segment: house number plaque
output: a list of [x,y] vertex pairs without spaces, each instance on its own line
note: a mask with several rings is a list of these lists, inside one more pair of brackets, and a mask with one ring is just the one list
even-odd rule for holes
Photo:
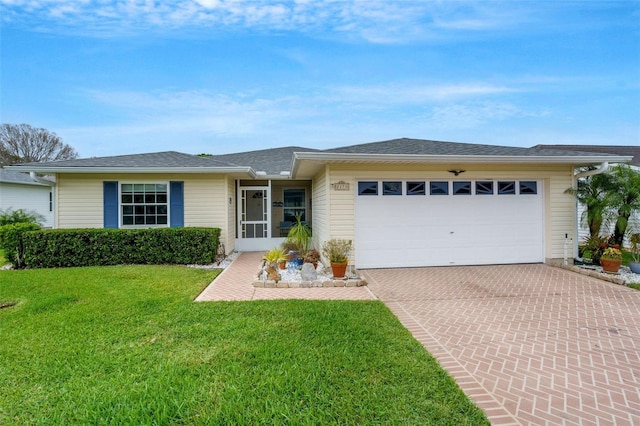
[[333,184],[333,189],[336,191],[348,191],[349,189],[349,183],[344,181],[340,181]]

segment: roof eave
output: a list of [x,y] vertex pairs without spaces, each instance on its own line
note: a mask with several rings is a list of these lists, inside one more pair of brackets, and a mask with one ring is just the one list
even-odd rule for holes
[[20,166],[5,166],[6,170],[33,172],[49,174],[64,173],[89,173],[140,174],[163,173],[188,173],[193,174],[197,173],[216,174],[238,174],[247,175],[253,179],[256,175],[255,171],[250,167],[132,167],[92,167],[88,166],[82,167],[50,167],[34,165]]
[[293,178],[297,175],[299,167],[301,161],[314,161],[319,163],[340,162],[367,163],[448,163],[471,164],[521,164],[534,163],[557,164],[587,165],[605,162],[614,163],[629,163],[633,157],[625,156],[599,155],[588,156],[580,155],[575,156],[571,155],[550,156],[534,155],[513,156],[507,155],[426,155],[404,154],[368,154],[346,153],[304,152],[294,152],[293,156],[292,173]]

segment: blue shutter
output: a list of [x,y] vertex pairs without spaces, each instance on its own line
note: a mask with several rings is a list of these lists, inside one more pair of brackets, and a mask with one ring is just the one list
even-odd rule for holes
[[181,181],[170,181],[170,212],[169,210],[170,217],[170,227],[184,227],[184,189],[183,191],[184,183]]
[[104,216],[103,223],[104,228],[118,228],[118,181],[103,181],[103,201],[104,199],[103,212]]

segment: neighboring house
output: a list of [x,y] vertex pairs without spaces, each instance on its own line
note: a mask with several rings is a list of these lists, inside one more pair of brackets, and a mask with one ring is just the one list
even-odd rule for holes
[[[537,145],[533,148],[544,149],[550,149],[569,150],[600,153],[604,153],[631,157],[630,166],[635,170],[640,172],[640,146],[629,146],[585,145]],[[578,227],[578,242],[582,242],[589,238],[590,234],[588,227],[581,219],[587,207],[579,203],[577,207]],[[640,233],[640,211],[636,211],[629,219],[629,223],[627,227],[628,232],[625,238],[624,245],[629,247],[629,233]],[[615,223],[615,212],[613,212],[612,217],[605,221],[603,225],[602,233],[611,235],[614,231]]]
[[359,268],[518,263],[533,263],[573,257],[573,248],[566,243],[575,230],[575,199],[563,191],[573,185],[573,167],[607,162],[629,162],[631,157],[597,153],[453,143],[404,138],[324,150],[290,147],[203,157],[174,152],[165,152],[14,165],[10,169],[53,174],[57,181],[56,220],[59,228],[190,226],[219,227],[227,251],[267,250],[283,241],[282,227],[299,215],[312,226],[314,247],[331,238],[353,239],[354,244],[353,263]]
[[45,227],[54,227],[54,189],[55,183],[49,179],[41,178],[25,173],[6,170],[0,167],[0,210],[6,211],[10,209],[15,210],[22,209],[26,211],[32,211],[44,216],[45,222],[41,224]]

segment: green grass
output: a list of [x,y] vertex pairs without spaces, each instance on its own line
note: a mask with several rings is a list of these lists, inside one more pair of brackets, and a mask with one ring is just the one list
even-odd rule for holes
[[483,413],[472,404],[442,369],[381,302],[326,301],[192,302],[193,298],[214,278],[216,272],[183,267],[161,266],[117,267],[0,271],[0,305],[14,305],[0,310],[0,425],[45,424],[50,425],[75,424],[250,424],[291,425],[346,424],[406,424],[475,425],[488,423]]

